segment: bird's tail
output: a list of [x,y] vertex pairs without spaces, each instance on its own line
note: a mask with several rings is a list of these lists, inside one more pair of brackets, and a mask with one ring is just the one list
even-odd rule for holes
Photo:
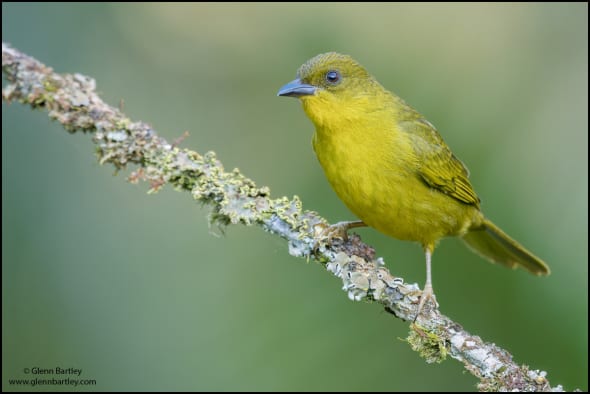
[[534,255],[517,242],[511,238],[489,220],[484,219],[482,226],[477,229],[471,230],[462,238],[472,250],[492,261],[513,268],[520,266],[532,273],[538,275],[548,275],[550,270],[546,263]]

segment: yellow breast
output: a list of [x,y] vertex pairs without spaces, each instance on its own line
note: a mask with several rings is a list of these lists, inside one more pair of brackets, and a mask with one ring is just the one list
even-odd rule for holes
[[[331,185],[340,198],[352,212],[368,225],[395,238],[420,242],[424,245],[433,244],[446,235],[461,235],[466,232],[475,214],[479,211],[429,187],[417,174],[419,161],[406,134],[396,129],[392,113],[362,113],[357,116],[349,111],[345,116],[332,116],[325,106],[309,105],[304,104],[304,108],[317,127],[313,139],[313,147]],[[316,108],[322,108],[322,114],[314,113]]]

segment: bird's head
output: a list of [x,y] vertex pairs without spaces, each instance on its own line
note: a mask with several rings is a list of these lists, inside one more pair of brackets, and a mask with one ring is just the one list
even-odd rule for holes
[[351,115],[363,110],[370,111],[375,97],[380,95],[385,90],[362,66],[349,56],[333,52],[328,52],[311,58],[299,68],[296,79],[283,86],[278,92],[278,96],[283,96],[299,98],[302,102],[305,110],[309,117],[316,123],[330,114]]

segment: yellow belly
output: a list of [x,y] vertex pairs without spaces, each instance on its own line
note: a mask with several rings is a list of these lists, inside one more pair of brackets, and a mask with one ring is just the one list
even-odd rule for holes
[[412,151],[403,137],[393,138],[389,132],[373,133],[373,139],[355,130],[339,130],[336,134],[327,130],[317,129],[313,141],[314,149],[319,160],[331,185],[340,198],[354,214],[369,226],[394,238],[419,242],[423,245],[433,245],[443,237],[451,235],[464,235],[474,222],[479,222],[482,216],[477,208],[463,203],[428,186],[415,171],[417,158],[407,153]]

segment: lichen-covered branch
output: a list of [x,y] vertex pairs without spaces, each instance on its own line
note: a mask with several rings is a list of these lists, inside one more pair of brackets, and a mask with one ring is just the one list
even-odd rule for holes
[[202,155],[187,149],[182,149],[164,140],[146,123],[134,122],[118,109],[108,105],[96,94],[94,79],[78,74],[59,74],[38,61],[3,43],[2,48],[2,63],[3,73],[8,82],[2,93],[2,100],[7,103],[17,101],[48,112],[50,118],[60,122],[68,132],[74,133],[79,131],[91,133],[100,164],[110,163],[119,169],[132,165],[133,171],[129,177],[130,182],[145,180],[150,184],[150,192],[155,192],[166,184],[180,191],[189,192],[192,198],[211,207],[210,221],[224,225],[235,224],[256,225],[287,240],[290,254],[318,261],[343,281],[343,287],[351,300],[373,300],[384,305],[387,311],[401,319],[412,323],[408,342],[428,362],[439,362],[449,356],[464,363],[467,370],[480,380],[479,389],[487,391],[562,391],[561,386],[551,387],[544,373],[516,364],[508,352],[471,334],[434,308],[425,307],[415,323],[417,302],[421,293],[417,285],[404,283],[402,279],[391,274],[380,258],[375,258],[375,252],[355,235],[346,240],[323,239],[322,235],[328,225],[327,221],[314,212],[303,210],[301,202],[297,197],[272,199],[268,188],[259,186],[236,170],[226,171],[212,151]]

